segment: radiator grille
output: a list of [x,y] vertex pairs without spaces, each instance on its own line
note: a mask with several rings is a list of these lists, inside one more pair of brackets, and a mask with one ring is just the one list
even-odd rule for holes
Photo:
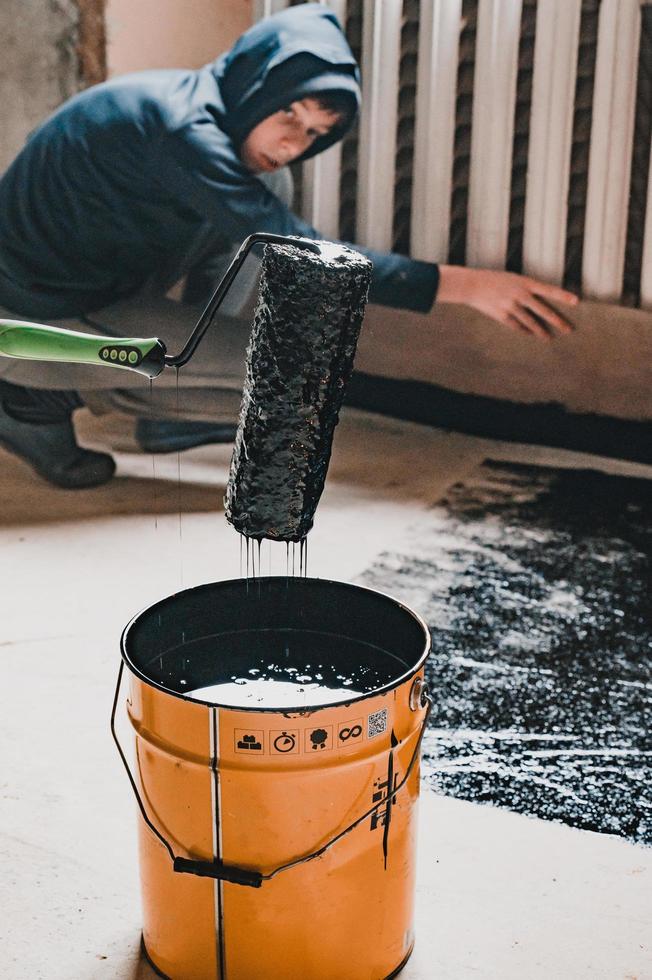
[[[339,187],[339,237],[353,242],[369,209],[392,217],[382,248],[462,265],[473,255],[490,256],[488,264],[542,276],[595,297],[649,307],[652,302],[652,208],[648,208],[650,152],[652,132],[652,9],[634,0],[427,0],[384,0],[382,9],[364,0],[338,0],[347,36],[359,63],[372,63],[366,45],[383,43],[377,32],[365,30],[366,16],[382,21],[382,31],[395,31],[397,63],[398,91],[381,93],[388,110],[376,114],[374,126],[383,126],[381,152],[391,143],[395,170],[392,199],[376,200],[366,187],[362,211],[359,192],[359,129],[350,132],[343,143]],[[484,53],[484,76],[487,80],[486,44],[503,79],[501,92],[511,91],[509,102],[494,103],[497,133],[505,135],[502,154],[493,155],[503,169],[511,161],[505,197],[502,173],[496,174],[494,184],[504,196],[504,205],[487,209],[477,189],[493,185],[476,179],[492,158],[473,133],[475,108],[488,105],[486,91],[476,91],[479,53]],[[449,162],[426,194],[434,168],[433,162],[447,147]],[[450,113],[439,112],[439,92],[450,91]],[[398,96],[397,127],[386,125]],[[398,8],[403,19],[378,14]],[[430,85],[430,102],[422,96],[423,85]],[[495,25],[508,28],[496,39]],[[431,59],[431,72],[424,71],[424,59]]]

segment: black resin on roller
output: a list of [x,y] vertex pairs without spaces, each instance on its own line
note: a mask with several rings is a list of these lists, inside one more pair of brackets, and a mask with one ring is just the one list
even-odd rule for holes
[[347,382],[351,373],[371,276],[371,263],[357,252],[340,245],[320,243],[320,255],[291,246],[267,245],[264,255],[259,300],[248,350],[242,407],[225,499],[226,519],[244,536],[294,542],[303,540],[312,527],[316,507],[322,493],[331,453],[333,435]]

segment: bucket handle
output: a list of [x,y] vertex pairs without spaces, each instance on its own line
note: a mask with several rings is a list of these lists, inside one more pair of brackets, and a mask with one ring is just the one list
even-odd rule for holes
[[259,888],[264,880],[270,880],[280,873],[319,857],[384,805],[394,803],[397,794],[407,782],[417,760],[433,703],[425,683],[420,689],[418,707],[426,708],[416,746],[404,776],[391,792],[377,801],[347,827],[318,849],[284,864],[267,873],[226,864],[219,860],[209,861],[186,858],[175,855],[172,845],[158,830],[148,815],[126,757],[116,733],[115,719],[125,662],[121,660],[111,715],[111,732],[127,774],[140,811],[145,823],[167,850],[172,861],[174,871]]

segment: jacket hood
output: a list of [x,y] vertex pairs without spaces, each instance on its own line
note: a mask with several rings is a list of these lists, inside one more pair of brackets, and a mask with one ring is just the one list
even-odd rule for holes
[[219,86],[224,108],[219,123],[237,147],[257,124],[293,101],[331,91],[343,92],[351,100],[351,110],[346,120],[315,141],[301,159],[306,159],[321,152],[341,139],[354,120],[360,105],[360,79],[358,67],[335,14],[319,3],[307,3],[289,8],[259,22],[241,36],[232,48],[209,66]]

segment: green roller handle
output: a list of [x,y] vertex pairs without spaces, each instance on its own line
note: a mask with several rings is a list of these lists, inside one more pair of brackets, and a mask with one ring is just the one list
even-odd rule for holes
[[20,359],[101,365],[133,371],[151,379],[159,376],[165,367],[166,345],[158,338],[122,338],[86,334],[46,325],[13,320],[0,320],[0,355]]

